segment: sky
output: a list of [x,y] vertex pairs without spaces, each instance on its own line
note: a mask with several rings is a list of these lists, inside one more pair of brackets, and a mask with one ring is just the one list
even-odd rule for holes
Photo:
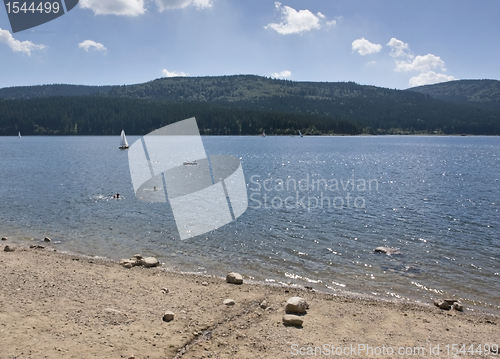
[[263,0],[80,0],[76,8],[58,18],[28,30],[12,33],[6,8],[0,8],[0,88],[5,87],[59,83],[93,85],[119,85],[141,83],[163,77],[184,76],[209,76],[249,74],[300,81],[328,82],[353,81],[360,84],[399,89],[459,79],[500,79],[500,20],[500,1],[426,0],[284,0],[280,2]]

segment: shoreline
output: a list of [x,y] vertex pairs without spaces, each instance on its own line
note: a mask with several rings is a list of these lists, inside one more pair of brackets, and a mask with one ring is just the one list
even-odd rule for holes
[[[1,242],[0,253],[0,358],[20,357],[35,358],[83,357],[164,358],[292,358],[297,356],[293,348],[354,345],[367,344],[373,347],[423,347],[428,351],[439,344],[440,355],[448,357],[445,346],[449,344],[500,345],[500,333],[496,329],[500,322],[500,316],[486,313],[467,313],[454,310],[447,311],[431,306],[353,297],[302,289],[298,287],[256,283],[245,280],[242,285],[227,284],[221,277],[196,273],[182,273],[162,266],[153,268],[135,267],[128,269],[109,259],[65,253],[49,249],[31,248],[8,241]],[[298,295],[307,300],[309,306],[302,327],[285,326],[282,321],[285,300]],[[169,310],[176,314],[171,322],[162,321],[162,315]],[[223,301],[230,298],[236,301],[234,305],[224,305]],[[5,245],[16,248],[13,252],[4,252]],[[475,357],[466,353],[460,357]],[[378,357],[364,354],[360,357]],[[260,304],[267,302],[264,310]]]

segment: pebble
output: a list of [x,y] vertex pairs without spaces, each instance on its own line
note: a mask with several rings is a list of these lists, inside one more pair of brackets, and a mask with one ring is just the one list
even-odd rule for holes
[[231,272],[226,277],[226,281],[227,283],[236,284],[242,284],[243,282],[243,278],[239,273]]
[[434,305],[441,309],[446,310],[450,310],[451,308],[451,306],[447,301],[443,300],[435,300],[434,303]]
[[44,240],[44,242],[51,242],[51,239],[49,237],[45,237]]
[[263,300],[260,304],[260,308],[265,309],[268,307],[268,304],[266,300]]
[[208,286],[208,282],[205,281],[201,283],[203,286]]
[[174,319],[175,315],[174,313],[170,311],[166,311],[163,316],[163,321],[168,322],[172,321]]
[[8,240],[8,237],[2,237],[1,240],[4,241]]
[[451,305],[452,305],[456,302],[458,302],[458,300],[456,299],[447,298],[449,299],[445,299],[443,300],[447,302]]
[[7,245],[4,247],[4,251],[7,252],[13,252],[15,250],[14,247],[11,247]]
[[228,299],[230,298],[226,299],[223,302],[224,305],[230,306],[235,305],[235,301],[232,299]]
[[290,313],[305,313],[306,311],[309,307],[305,299],[304,299],[300,297],[292,297],[287,300],[285,307],[285,312]]
[[453,304],[453,309],[457,310],[458,311],[463,311],[463,305],[461,303],[457,302],[456,302],[454,303]]
[[139,254],[136,254],[132,257],[134,258],[138,260],[144,259],[143,258],[143,256]]
[[42,249],[46,248],[42,245],[30,245],[29,249],[30,248],[35,249]]
[[288,314],[283,316],[283,321],[284,325],[291,326],[301,326],[303,323],[303,319],[300,317],[296,315],[292,315]]

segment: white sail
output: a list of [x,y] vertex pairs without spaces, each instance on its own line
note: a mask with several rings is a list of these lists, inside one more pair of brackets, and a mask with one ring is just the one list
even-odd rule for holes
[[21,134],[22,133],[18,132],[18,137],[21,138]]
[[121,135],[120,148],[128,148],[129,146],[129,144],[128,144],[124,130],[122,130]]
[[299,129],[299,133],[300,137],[303,137],[303,135]]

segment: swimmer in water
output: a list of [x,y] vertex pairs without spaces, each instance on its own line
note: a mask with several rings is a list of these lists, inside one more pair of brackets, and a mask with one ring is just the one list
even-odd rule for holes
[[117,194],[112,197],[115,199],[120,199],[120,196],[118,192]]

